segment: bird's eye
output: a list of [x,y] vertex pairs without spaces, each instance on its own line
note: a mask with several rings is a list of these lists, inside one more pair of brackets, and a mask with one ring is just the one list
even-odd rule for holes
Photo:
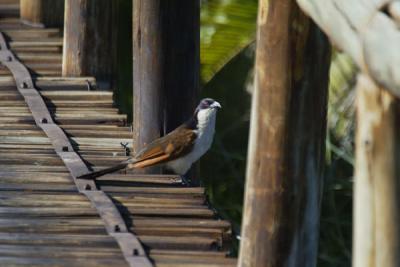
[[197,108],[196,107],[196,112],[200,111],[198,110],[206,109],[210,108],[213,103],[215,102],[214,100],[210,98],[206,98],[206,99],[201,100]]
[[210,104],[207,100],[203,100],[205,101],[202,101],[201,105],[201,109],[205,109],[210,107]]
[[214,101],[211,99],[204,99],[201,103],[201,108],[204,109],[208,108],[212,105]]

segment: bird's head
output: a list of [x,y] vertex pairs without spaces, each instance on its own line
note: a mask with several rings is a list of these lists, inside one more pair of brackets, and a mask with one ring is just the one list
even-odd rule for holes
[[221,107],[220,103],[210,98],[206,98],[201,100],[196,109],[195,114],[199,123],[204,123],[208,122],[211,118],[215,118],[215,117],[217,110],[221,108]]
[[221,107],[220,103],[211,98],[205,98],[201,100],[196,109],[196,113],[197,112],[204,110],[216,110],[221,108]]

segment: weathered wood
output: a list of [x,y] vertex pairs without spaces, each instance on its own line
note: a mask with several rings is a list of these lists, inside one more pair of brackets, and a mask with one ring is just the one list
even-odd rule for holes
[[[15,154],[11,155],[9,153],[8,157],[2,157],[0,160],[0,164],[30,164],[43,165],[62,166],[64,165],[61,159],[56,155],[47,155],[43,156],[35,155],[27,155],[29,156],[19,154]],[[127,157],[109,157],[89,156],[85,156],[84,159],[89,163],[95,165],[101,165],[103,166],[108,165],[119,164],[118,163],[127,159]]]
[[47,48],[53,46],[62,46],[63,44],[63,39],[61,38],[43,38],[39,39],[27,39],[23,40],[23,39],[16,40],[9,42],[9,45],[12,50],[16,47],[34,47],[38,46],[43,47],[43,46]]
[[225,267],[232,266],[236,266],[236,261],[238,260],[231,258],[225,258],[219,257],[221,258],[205,257],[198,257],[191,255],[186,256],[180,255],[153,255],[153,259],[157,260],[157,262],[174,264],[189,264],[190,267],[192,263],[195,266],[205,266],[209,267],[210,265],[208,264],[220,264],[216,266]]
[[199,23],[200,1],[146,0],[133,0],[133,34],[134,94],[133,128],[135,144],[134,151],[140,150],[143,145],[172,130],[184,121],[189,118],[195,107],[199,91]]
[[222,239],[222,229],[199,228],[195,228],[187,227],[186,228],[180,227],[143,227],[141,228],[133,228],[132,231],[139,235],[143,235],[164,236],[196,236],[207,237],[217,239]]
[[[113,147],[120,146],[121,142],[125,143],[129,141],[131,141],[131,139],[122,139],[94,138],[71,138],[72,142],[80,145],[93,146],[97,146],[102,143],[106,146]],[[46,136],[45,138],[41,137],[24,137],[4,136],[0,136],[0,141],[4,144],[10,143],[11,144],[13,143],[18,144],[22,144],[27,143],[25,144],[33,143],[45,145],[51,145],[50,141]]]
[[78,258],[76,257],[85,258],[97,258],[112,257],[118,259],[120,255],[120,251],[118,249],[108,248],[107,249],[101,248],[68,247],[54,246],[29,246],[7,245],[0,245],[0,256],[14,256],[35,257],[46,257],[50,254],[56,258]]
[[[57,218],[46,217],[38,218],[19,218],[19,220],[15,220],[15,218],[0,218],[0,226],[5,226],[10,225],[19,226],[28,225],[34,227],[42,227],[44,228],[50,225],[57,226],[65,227],[69,225],[84,226],[93,226],[95,227],[104,225],[99,217],[88,217],[90,218],[80,217],[76,216],[71,218],[61,218],[63,217]],[[15,192],[10,192],[13,193]]]
[[[221,267],[221,265],[220,263],[206,263],[208,264],[197,263],[179,262],[181,263],[175,262],[158,262],[157,265],[157,267]],[[232,263],[230,264],[223,264],[222,266],[225,267],[235,267],[236,265],[236,263]]]
[[357,88],[357,126],[356,149],[354,214],[355,221],[353,235],[353,265],[357,267],[364,266],[400,266],[400,259],[398,252],[400,245],[400,229],[397,222],[399,218],[399,154],[400,148],[398,140],[399,130],[399,102],[393,96],[400,97],[400,72],[398,66],[400,62],[400,55],[398,48],[400,44],[399,21],[399,1],[384,0],[374,1],[365,0],[359,1],[341,1],[331,0],[322,2],[311,0],[297,0],[303,9],[315,20],[337,46],[351,56],[363,73],[359,76]]
[[62,72],[63,76],[82,76],[87,75],[94,76],[99,80],[110,81],[112,76],[113,66],[112,50],[116,48],[116,40],[111,41],[115,16],[112,14],[115,10],[115,1],[103,0],[65,0],[64,46],[63,57],[63,65]]
[[[129,206],[133,203],[159,203],[170,204],[193,205],[205,205],[205,195],[176,195],[178,194],[173,195],[169,194],[170,195],[160,194],[142,194],[138,193],[138,194],[134,196],[127,194],[123,195],[121,194],[118,196],[113,193],[113,198],[116,202],[120,202],[124,205]],[[184,227],[184,225],[181,226]]]
[[156,227],[167,226],[172,226],[179,227],[179,226],[186,227],[184,226],[197,227],[218,228],[229,229],[230,225],[228,221],[221,220],[203,219],[181,218],[166,218],[168,217],[160,218],[144,217],[136,216],[132,222],[132,225],[137,226],[148,226],[146,227],[152,226]]
[[203,257],[224,257],[228,254],[227,253],[226,251],[192,251],[172,250],[163,250],[154,249],[150,250],[150,255],[182,255]]
[[[94,235],[106,234],[106,232],[103,225],[97,226],[79,226],[69,225],[66,227],[54,226],[50,225],[44,226],[32,227],[24,225],[19,227],[14,225],[8,225],[6,226],[0,226],[0,231],[6,233],[27,233],[50,234],[55,234],[53,235],[62,234],[96,234]],[[115,257],[119,259],[120,253]],[[59,257],[63,255],[57,256],[53,255],[53,257]],[[0,253],[1,254],[2,250]]]
[[139,237],[144,244],[149,247],[159,249],[161,248],[166,249],[179,249],[200,250],[207,250],[211,248],[217,248],[217,242],[214,238],[196,237],[165,237],[151,236],[139,235]]
[[64,0],[20,0],[20,16],[22,21],[30,25],[42,27],[45,25],[49,27],[60,27],[63,25],[64,17]]
[[[97,132],[101,131],[105,133],[106,136],[108,132],[124,134],[129,131],[131,130],[127,127],[120,127],[113,125],[96,125],[92,126],[88,125],[65,125],[64,124],[63,129],[67,131],[97,131]],[[23,124],[0,124],[1,129],[6,130],[38,130],[38,125]]]
[[[73,125],[83,124],[87,125],[94,124],[92,125],[98,124],[117,125],[124,126],[126,123],[126,115],[105,115],[102,117],[97,116],[93,117],[85,116],[85,117],[69,115],[67,116],[57,116],[54,118],[57,123],[61,125],[68,124],[75,124]],[[20,116],[16,117],[10,117],[0,118],[0,123],[29,123],[34,124],[34,119],[30,116]]]
[[[26,197],[18,195],[19,196],[5,198],[0,201],[1,205],[5,207],[12,207],[17,205],[21,206],[23,205],[31,207],[75,207],[80,207],[78,208],[86,207],[90,207],[90,203],[86,201],[72,201],[60,200],[52,201],[41,199],[37,199],[37,197],[33,196]],[[144,209],[154,209],[152,208],[161,209],[163,208],[168,209],[178,209],[182,208],[196,210],[194,209],[198,208],[203,211],[204,207],[198,204],[194,205],[190,203],[164,203],[160,202],[156,203],[130,202],[123,205],[129,209],[127,210]],[[138,231],[144,231],[153,232],[162,231],[165,235],[169,232],[181,231],[194,232],[190,229],[195,229],[190,227],[189,228],[169,227],[144,227],[142,228],[134,228]],[[206,232],[220,233],[219,231],[203,230]],[[197,232],[201,232],[201,228],[196,228]],[[61,185],[58,183],[53,183],[57,186]],[[47,182],[47,186],[51,184],[51,182]],[[27,184],[30,182],[24,182]],[[38,183],[33,185],[38,185]]]
[[[33,72],[36,73],[61,73],[61,64],[59,63],[40,63],[34,62],[36,63],[30,63],[25,65]],[[0,74],[3,74],[8,73],[10,72],[3,67],[1,67],[0,70]]]
[[0,2],[0,16],[3,17],[18,17],[20,13],[20,8],[19,10],[20,5],[19,4],[19,0],[17,1],[11,1],[11,2],[3,0],[3,1]]
[[25,266],[36,267],[69,267],[73,266],[78,267],[98,267],[123,266],[127,266],[125,261],[121,259],[105,259],[101,258],[97,259],[88,259],[72,258],[60,260],[60,259],[48,257],[28,257],[14,256],[16,257],[8,256],[1,256],[0,259],[1,263],[8,267],[21,267]]
[[[113,103],[112,99],[104,100],[82,100],[78,99],[74,100],[54,100],[52,101],[48,99],[49,100],[45,100],[47,106],[56,107],[54,108],[61,107],[104,107],[102,108],[112,107]],[[2,103],[5,106],[26,106],[26,105],[22,99],[20,100],[3,100]]]
[[36,83],[51,84],[56,83],[54,84],[63,83],[61,84],[65,83],[69,85],[82,84],[80,83],[85,82],[87,81],[93,84],[95,84],[96,80],[92,77],[90,76],[86,76],[88,77],[43,77],[33,78],[35,82]]
[[2,32],[12,40],[17,40],[23,38],[23,39],[30,38],[40,38],[55,37],[59,37],[60,35],[60,29],[55,28],[43,29],[38,29],[32,28],[22,29],[19,28],[15,29],[2,29]]
[[313,23],[302,13],[294,2],[289,0],[261,0],[259,7],[255,78],[255,88],[253,93],[247,173],[245,201],[243,218],[240,256],[238,266],[245,267],[272,266],[316,266],[317,256],[320,206],[326,125],[327,95],[330,54],[330,47],[326,39]]
[[[61,63],[62,61],[62,56],[59,54],[49,53],[45,52],[47,53],[18,53],[18,57],[23,63],[40,62],[44,63],[45,62]],[[57,75],[60,76],[62,75]]]
[[[61,74],[61,70],[51,69],[53,70],[38,70],[36,71],[32,70],[30,71],[32,75],[37,76],[60,76]],[[0,76],[8,76],[9,74],[9,72],[7,71],[0,71]]]
[[[118,139],[121,138],[127,138],[131,137],[131,133],[129,131],[125,132],[119,131],[109,131],[101,133],[97,131],[93,130],[87,130],[89,131],[81,130],[65,130],[66,134],[71,137],[79,137],[83,138],[96,137],[102,138],[102,137]],[[0,130],[0,136],[14,135],[15,136],[45,136],[42,132],[38,130],[34,131],[24,130]]]
[[395,10],[400,10],[395,8],[397,1],[389,0],[353,0],[349,1],[331,0],[326,1],[310,0],[296,0],[299,4],[316,22],[327,34],[335,45],[350,55],[364,73],[368,73],[375,82],[398,97],[400,96],[400,60],[400,55],[398,48],[400,45],[400,33],[398,29],[398,16]]
[[[0,262],[12,266],[120,266],[124,263],[115,242],[105,234],[103,223],[86,198],[78,194],[66,167],[62,165],[49,141],[34,123],[25,102],[18,94],[12,76],[0,69],[0,258]],[[208,206],[203,188],[183,187],[180,177],[171,175],[142,175],[130,170],[99,177],[97,185],[110,196],[128,224],[129,231],[138,233],[153,252],[156,266],[234,266],[236,261],[225,257],[227,252],[214,252],[220,248],[225,250],[231,241],[230,222],[215,219],[215,212]],[[121,126],[126,120],[126,116],[119,114],[113,106],[112,93],[93,90],[97,87],[96,80],[90,77],[36,77],[34,81],[45,98],[49,109],[71,138],[74,147],[87,162],[94,164],[93,169],[98,170],[126,159],[125,150],[120,143],[131,142],[131,127]],[[59,31],[46,29],[41,30],[22,27],[17,19],[0,19],[0,28],[6,25],[13,49],[24,63],[40,74],[56,75],[60,70],[61,56],[58,50],[61,46],[59,39]],[[184,50],[188,47],[178,43],[178,48]],[[171,58],[180,51],[170,51]],[[194,25],[179,25],[186,28]],[[171,14],[179,11],[170,9]]]
[[400,167],[400,145],[399,136],[400,132],[399,123],[400,102],[383,89],[378,87],[367,75],[360,75],[357,84],[357,126],[354,209],[354,249],[353,266],[357,267],[366,266],[376,267],[381,266],[394,267],[400,265],[400,258],[398,252],[400,248],[400,228],[398,224],[400,217],[400,187],[399,183]]

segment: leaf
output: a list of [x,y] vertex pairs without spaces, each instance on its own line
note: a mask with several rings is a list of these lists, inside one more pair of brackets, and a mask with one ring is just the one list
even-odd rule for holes
[[203,84],[207,83],[221,68],[255,39],[257,11],[258,3],[254,0],[209,0],[202,2],[201,13],[201,28],[200,32],[201,38],[200,50],[201,70],[201,78]]

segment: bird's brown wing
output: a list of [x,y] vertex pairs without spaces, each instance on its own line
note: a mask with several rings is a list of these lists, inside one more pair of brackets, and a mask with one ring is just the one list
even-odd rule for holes
[[130,167],[137,168],[142,168],[155,165],[169,161],[185,155],[191,151],[195,143],[196,133],[192,130],[184,126],[181,126],[165,136],[154,141],[149,144],[143,148],[140,152],[135,155],[134,162],[128,166]]

